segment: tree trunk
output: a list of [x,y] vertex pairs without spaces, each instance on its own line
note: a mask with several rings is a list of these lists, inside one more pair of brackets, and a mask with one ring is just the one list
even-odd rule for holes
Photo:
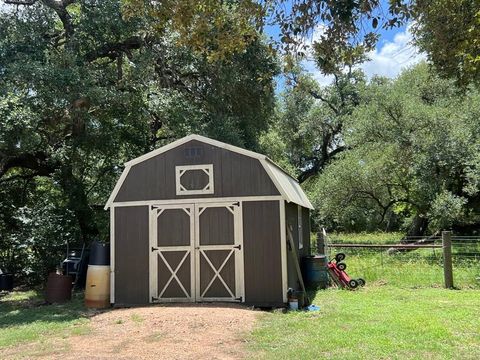
[[89,244],[94,238],[98,237],[99,233],[98,227],[96,223],[93,209],[89,206],[84,184],[74,176],[71,166],[67,165],[61,169],[61,185],[68,199],[69,207],[74,213],[81,231],[82,239],[85,244]]
[[427,229],[428,224],[428,220],[426,217],[419,215],[415,215],[415,216],[407,232],[407,237],[418,236],[423,236],[425,233]]

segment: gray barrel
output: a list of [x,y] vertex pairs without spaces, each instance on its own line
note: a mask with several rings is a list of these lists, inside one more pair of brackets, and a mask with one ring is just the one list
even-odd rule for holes
[[310,256],[302,258],[302,268],[305,282],[307,287],[311,289],[323,289],[327,288],[328,282],[328,269],[327,265],[328,261],[327,257],[324,255],[318,255],[316,256]]

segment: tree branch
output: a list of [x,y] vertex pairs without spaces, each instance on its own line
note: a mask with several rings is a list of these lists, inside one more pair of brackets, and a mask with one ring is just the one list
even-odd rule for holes
[[320,100],[326,104],[333,110],[336,115],[337,113],[338,115],[339,111],[333,104],[320,94],[317,92],[313,90],[310,90],[309,92],[311,96],[315,98],[316,99]]
[[55,169],[54,167],[47,163],[47,156],[44,152],[38,151],[40,152],[22,154],[11,157],[4,157],[0,163],[0,178],[2,178],[10,169],[15,168],[23,168],[32,170],[36,171],[39,176],[47,176],[51,174]]
[[93,51],[86,54],[86,60],[90,62],[100,58],[109,58],[113,60],[117,58],[121,53],[127,53],[131,50],[140,49],[145,42],[140,36],[133,36],[120,42],[108,43]]
[[70,15],[66,9],[67,6],[75,2],[75,0],[64,0],[60,1],[52,0],[41,0],[44,5],[52,9],[56,12],[60,19],[62,23],[65,30],[65,34],[67,39],[73,35],[74,31],[74,27],[72,23],[72,20]]

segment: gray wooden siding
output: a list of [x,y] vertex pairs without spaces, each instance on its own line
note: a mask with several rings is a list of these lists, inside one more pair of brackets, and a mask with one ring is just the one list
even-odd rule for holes
[[[173,199],[187,198],[251,196],[279,195],[278,191],[258,160],[234,152],[197,141],[193,140],[188,142],[157,156],[135,165],[131,169],[116,197],[114,202]],[[175,166],[188,165],[201,165],[203,164],[213,164],[214,180],[214,194],[193,195],[176,195],[175,174]]]
[[149,302],[149,231],[148,206],[137,206],[135,207],[123,207],[115,208],[114,220],[115,226],[115,304],[145,304]]
[[266,305],[264,306],[278,305],[283,303],[282,285],[282,268],[281,264],[279,202],[277,201],[254,201],[254,202],[243,202],[244,267],[245,275],[245,299],[246,303],[256,304],[258,306]]

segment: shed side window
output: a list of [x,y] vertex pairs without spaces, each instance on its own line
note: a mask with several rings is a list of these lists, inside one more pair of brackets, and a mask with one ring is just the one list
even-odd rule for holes
[[175,167],[176,185],[176,195],[185,195],[208,194],[214,194],[213,164],[207,164],[205,165],[195,165],[177,166]]
[[302,218],[302,208],[299,204],[297,207],[297,216],[298,230],[299,248],[299,249],[303,249],[303,232],[302,223],[303,225]]

